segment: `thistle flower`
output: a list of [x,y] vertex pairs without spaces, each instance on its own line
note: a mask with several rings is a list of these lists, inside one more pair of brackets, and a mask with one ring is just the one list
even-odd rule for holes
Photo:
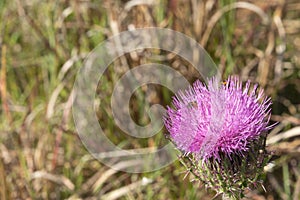
[[208,80],[207,86],[199,81],[195,82],[192,87],[184,91],[179,92],[173,99],[174,108],[168,107],[164,121],[166,127],[170,134],[170,138],[177,148],[189,157],[190,166],[188,168],[193,170],[197,178],[206,183],[206,186],[215,189],[218,193],[222,193],[239,198],[242,196],[242,190],[249,186],[250,183],[255,183],[260,175],[265,164],[267,163],[268,157],[265,147],[266,132],[272,127],[268,125],[270,117],[270,107],[271,103],[270,98],[264,96],[263,90],[258,90],[258,84],[254,85],[252,90],[250,80],[245,84],[244,89],[242,82],[236,77],[229,77],[227,81],[222,84],[215,78]]
[[164,120],[166,127],[170,133],[170,137],[178,148],[186,153],[192,153],[205,161],[212,157],[218,160],[220,159],[220,153],[228,155],[245,152],[249,148],[248,144],[259,138],[260,134],[270,129],[267,125],[270,117],[270,108],[271,102],[269,98],[263,96],[263,90],[257,91],[258,85],[254,85],[252,91],[250,91],[250,81],[247,82],[243,90],[242,84],[237,77],[229,77],[225,84],[220,85],[216,78],[209,80],[207,88],[201,81],[196,81],[189,89],[184,92],[180,92],[173,98],[173,102],[175,109],[168,107],[167,111],[167,115]]

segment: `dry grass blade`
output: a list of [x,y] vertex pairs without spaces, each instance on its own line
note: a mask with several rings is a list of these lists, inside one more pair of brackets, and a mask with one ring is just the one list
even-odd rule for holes
[[59,147],[60,145],[63,133],[63,131],[65,128],[69,118],[70,113],[74,98],[74,91],[73,89],[64,107],[63,114],[63,116],[61,124],[56,134],[55,145],[52,162],[52,169],[55,169],[58,156]]
[[296,125],[300,125],[300,119],[296,117],[290,115],[284,116],[277,115],[273,115],[271,118],[272,120],[277,121],[283,122],[288,123],[286,122]]
[[40,112],[44,110],[44,106],[45,105],[41,104],[37,106],[36,106],[26,118],[25,121],[25,125],[28,127],[30,127],[32,122],[33,122],[33,121],[37,116]]
[[47,119],[50,119],[52,116],[54,112],[55,103],[60,93],[63,89],[64,87],[64,83],[60,83],[55,89],[52,94],[49,101],[47,108],[47,112],[46,115]]
[[110,169],[103,173],[100,178],[96,181],[92,187],[94,193],[99,190],[104,182],[111,176],[121,170],[129,167],[138,165],[142,164],[142,161],[122,161],[124,162],[120,162],[115,165]]
[[149,153],[155,153],[153,152],[157,151],[157,147],[152,147],[148,148],[142,148],[130,150],[123,151],[123,150],[110,151],[96,154],[93,155],[95,158],[100,159],[110,158],[121,157],[125,156],[126,157],[129,155],[127,154],[137,155]]
[[126,186],[120,188],[106,194],[101,197],[101,199],[106,200],[114,200],[119,198],[140,187],[145,186],[151,183],[153,181],[149,179],[144,177],[142,180],[136,182]]
[[282,140],[298,136],[300,136],[300,126],[293,128],[285,132],[281,133],[278,134],[272,137],[268,138],[266,143],[267,145],[274,144]]
[[191,3],[193,5],[192,8],[193,20],[195,24],[194,29],[196,36],[199,36],[202,32],[203,25],[205,18],[205,13],[206,15],[205,8],[205,3],[204,1],[200,1],[192,0]]
[[128,2],[127,2],[124,7],[124,8],[127,12],[130,11],[131,8],[135,6],[142,5],[153,5],[155,2],[155,0],[132,0]]
[[64,63],[60,71],[59,72],[58,76],[58,80],[61,81],[63,80],[66,74],[71,68],[74,64],[75,63],[81,59],[86,57],[88,55],[86,54],[79,54],[81,55],[76,55],[71,58]]
[[12,156],[11,156],[9,151],[4,144],[0,144],[0,154],[1,152],[0,156],[1,155],[4,162],[4,164],[9,164],[12,160],[13,159]]
[[64,186],[71,191],[73,191],[75,189],[75,185],[67,178],[61,175],[54,175],[50,173],[43,171],[36,171],[31,174],[31,180],[38,179],[44,179],[49,180],[60,185],[62,185]]
[[7,93],[6,72],[6,45],[2,45],[1,50],[1,58],[0,75],[0,92],[2,103],[2,108],[7,118],[10,123],[12,122],[12,119],[11,114],[9,110],[9,106],[8,102]]
[[268,34],[268,43],[263,55],[260,59],[260,61],[258,65],[258,73],[257,80],[263,88],[266,85],[269,73],[270,73],[271,55],[274,49],[275,45],[275,33],[272,31],[271,30]]
[[283,69],[283,54],[286,50],[286,33],[282,20],[282,12],[283,6],[279,6],[276,10],[274,14],[273,20],[275,25],[276,25],[279,35],[281,41],[280,42],[277,46],[276,48],[277,58],[275,66],[275,78],[274,82],[277,83],[281,80]]
[[11,199],[9,193],[8,184],[7,186],[6,178],[6,174],[1,156],[0,157],[0,197],[2,200],[6,200]]
[[[117,50],[117,52],[120,57],[120,60],[123,68],[129,69],[129,65],[125,57],[123,56],[122,55],[124,51],[121,41],[119,37],[115,37],[114,42],[115,42],[115,46]],[[112,15],[109,15],[110,27],[113,34],[114,35],[116,36],[117,35],[120,33],[118,21],[114,20]]]
[[300,196],[300,176],[298,176],[297,183],[296,181],[294,195],[293,196],[293,200],[299,200]]

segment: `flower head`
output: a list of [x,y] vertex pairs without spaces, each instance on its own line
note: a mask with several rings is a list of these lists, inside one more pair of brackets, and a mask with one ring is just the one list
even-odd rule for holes
[[195,82],[192,87],[184,91],[179,92],[173,99],[174,108],[168,107],[166,115],[164,119],[165,125],[170,134],[171,139],[179,149],[185,153],[191,153],[199,159],[206,161],[211,158],[220,160],[221,155],[225,155],[229,157],[233,154],[242,154],[249,149],[249,145],[254,141],[263,133],[271,128],[267,126],[270,118],[270,107],[271,103],[270,98],[265,97],[263,90],[258,90],[258,85],[254,85],[251,90],[250,80],[245,84],[244,89],[242,82],[236,77],[229,77],[227,81],[222,84],[215,78],[208,80],[207,86],[199,81]]

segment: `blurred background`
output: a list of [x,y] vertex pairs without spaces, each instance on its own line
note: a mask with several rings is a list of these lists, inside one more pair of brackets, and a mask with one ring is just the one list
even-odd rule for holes
[[[167,167],[151,173],[133,174],[115,171],[102,164],[92,157],[82,144],[77,134],[72,117],[72,90],[77,71],[82,67],[85,58],[98,44],[117,33],[135,28],[152,27],[168,28],[184,33],[199,42],[209,53],[221,71],[224,80],[231,74],[239,75],[243,81],[248,80],[258,83],[273,100],[271,122],[280,122],[270,133],[267,141],[269,150],[275,152],[271,163],[266,169],[264,188],[258,184],[257,190],[247,191],[247,199],[271,199],[300,200],[300,2],[296,0],[270,0],[266,1],[254,0],[242,2],[233,0],[118,0],[114,1],[104,0],[0,0],[0,7],[0,95],[0,199],[148,199],[211,199],[216,195],[197,182],[191,183],[192,175],[186,176],[186,169],[177,161]],[[185,76],[191,83],[195,80],[201,78],[186,61],[169,52],[148,49],[142,51],[129,53],[114,61],[100,80],[97,95],[102,101],[96,110],[99,122],[105,133],[116,145],[126,149],[159,146],[166,143],[164,129],[154,137],[146,139],[137,139],[127,136],[115,125],[110,106],[110,97],[116,82],[128,69],[146,63],[160,62],[172,67]],[[149,124],[149,118],[145,112],[145,108],[157,103],[164,105],[170,104],[173,93],[163,87],[155,85],[147,85],[138,89],[130,100],[130,110],[133,120],[140,125]],[[160,60],[160,55],[165,55],[169,59]],[[145,93],[152,94],[142,98]]]

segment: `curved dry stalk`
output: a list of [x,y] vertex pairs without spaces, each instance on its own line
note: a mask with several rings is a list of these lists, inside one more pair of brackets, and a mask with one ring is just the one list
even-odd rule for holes
[[36,179],[44,179],[49,180],[53,182],[58,184],[63,185],[67,188],[72,191],[75,189],[75,185],[69,179],[64,176],[60,175],[56,175],[43,171],[36,171],[31,174],[31,180]]
[[251,3],[245,2],[236,2],[225,6],[214,14],[211,19],[211,20],[208,21],[208,25],[201,41],[201,45],[205,47],[208,41],[208,40],[213,28],[215,25],[225,13],[230,11],[234,9],[241,8],[247,9],[256,13],[261,17],[263,25],[264,24],[268,24],[270,20],[269,19],[268,15],[259,7]]

